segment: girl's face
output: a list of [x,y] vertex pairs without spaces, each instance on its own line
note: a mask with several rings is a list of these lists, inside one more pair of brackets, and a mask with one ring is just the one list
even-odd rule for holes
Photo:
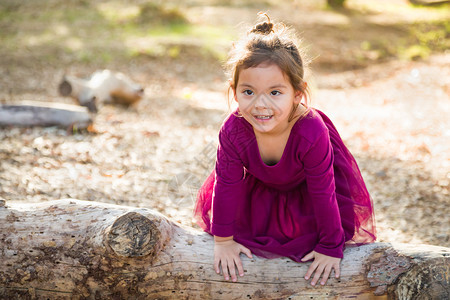
[[301,92],[295,91],[287,77],[277,65],[273,64],[263,64],[256,67],[241,70],[239,76],[239,80],[234,91],[235,99],[238,103],[240,113],[253,127],[258,133],[273,134],[280,134],[289,128],[289,118],[292,112],[294,106],[300,103],[302,96]]

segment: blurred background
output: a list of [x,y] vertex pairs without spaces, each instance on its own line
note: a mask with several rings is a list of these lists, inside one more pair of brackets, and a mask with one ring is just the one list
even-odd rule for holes
[[213,168],[218,130],[227,113],[227,79],[223,66],[232,43],[257,21],[257,12],[266,11],[274,21],[281,21],[296,30],[302,41],[301,45],[311,61],[306,78],[312,90],[312,106],[324,110],[331,118],[358,162],[374,201],[379,241],[425,243],[450,247],[450,6],[442,1],[374,0],[321,1],[305,0],[231,0],[146,1],[50,0],[0,0],[0,103],[27,100],[76,104],[74,100],[59,95],[58,86],[65,73],[86,78],[97,70],[108,69],[122,72],[146,89],[143,99],[131,107],[104,104],[95,116],[93,127],[83,131],[54,127],[25,128],[10,126],[0,128],[0,198],[9,201],[36,202],[67,198],[73,198],[155,209],[184,225],[192,226],[191,213],[197,189]]

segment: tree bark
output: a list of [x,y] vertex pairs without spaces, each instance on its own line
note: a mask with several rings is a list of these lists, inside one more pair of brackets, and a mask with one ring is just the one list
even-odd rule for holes
[[68,199],[39,203],[6,203],[0,200],[0,299],[221,299],[415,299],[449,299],[450,249],[440,246],[375,243],[346,249],[341,265],[341,279],[330,278],[325,286],[312,287],[303,277],[310,263],[296,263],[286,258],[266,259],[255,257],[251,259],[241,255],[246,275],[238,279],[237,283],[228,282],[213,271],[213,239],[208,234],[176,224],[157,212],[147,209]]
[[18,103],[6,104],[0,104],[0,126],[59,126],[67,128],[71,127],[81,129],[85,129],[92,123],[92,119],[88,113],[86,108],[78,106],[61,103],[40,102],[34,101],[23,101]]

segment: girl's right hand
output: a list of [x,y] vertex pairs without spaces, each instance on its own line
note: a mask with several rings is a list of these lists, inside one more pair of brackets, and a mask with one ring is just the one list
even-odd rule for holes
[[235,266],[236,266],[238,272],[241,277],[244,276],[244,272],[243,267],[241,260],[239,256],[241,252],[245,254],[250,258],[253,258],[250,250],[242,245],[234,241],[231,236],[231,239],[227,238],[223,238],[215,237],[214,256],[214,268],[216,273],[220,274],[220,266],[222,269],[223,275],[225,280],[229,280],[230,275],[233,282],[237,281]]

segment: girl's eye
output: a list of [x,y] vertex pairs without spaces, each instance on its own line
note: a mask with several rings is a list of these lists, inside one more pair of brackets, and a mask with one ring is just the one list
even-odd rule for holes
[[280,93],[282,92],[278,91],[274,90],[276,91],[271,91],[271,95],[276,96],[282,94]]
[[253,91],[246,89],[248,90],[244,90],[243,93],[244,95],[249,96],[253,95]]

